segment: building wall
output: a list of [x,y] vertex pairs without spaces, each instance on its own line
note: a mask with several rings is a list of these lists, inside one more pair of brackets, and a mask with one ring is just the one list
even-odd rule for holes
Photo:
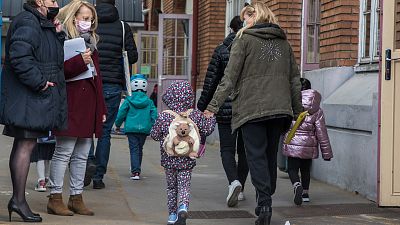
[[359,7],[360,3],[359,0],[350,1],[346,0],[321,0],[321,22],[320,45],[321,58],[320,63],[320,68],[343,66],[352,66],[357,63],[358,55],[359,15]]
[[214,49],[218,45],[224,40],[225,36],[225,26],[226,28],[225,20],[226,0],[199,0],[199,15],[198,22],[199,26],[198,33],[198,69],[199,75],[197,81],[197,87],[202,88],[205,76],[207,69],[209,63]]
[[301,36],[302,0],[258,0],[261,2],[265,2],[270,8],[276,16],[278,18],[279,24],[286,32],[288,40],[292,46],[296,59],[297,63],[300,64],[301,58]]

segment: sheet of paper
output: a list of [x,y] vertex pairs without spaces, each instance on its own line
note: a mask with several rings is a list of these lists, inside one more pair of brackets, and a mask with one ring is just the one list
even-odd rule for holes
[[[86,46],[83,38],[73,38],[75,39],[66,40],[64,43],[64,61],[65,61],[79,54],[81,54],[81,52],[85,52],[86,48]],[[71,79],[65,81],[68,82],[84,79],[92,78],[93,76],[94,67],[91,67],[89,63],[88,66],[88,70],[77,76]]]

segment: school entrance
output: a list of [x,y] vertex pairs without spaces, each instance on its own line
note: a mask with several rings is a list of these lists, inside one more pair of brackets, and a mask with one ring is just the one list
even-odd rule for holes
[[159,19],[159,31],[154,32],[148,31],[139,31],[138,36],[139,41],[138,48],[139,55],[138,66],[138,72],[148,75],[149,80],[149,84],[148,92],[151,92],[152,88],[155,84],[158,84],[158,96],[157,107],[160,111],[164,110],[166,106],[162,102],[161,97],[166,88],[175,80],[186,80],[191,81],[192,44],[192,15],[182,14],[160,14]]

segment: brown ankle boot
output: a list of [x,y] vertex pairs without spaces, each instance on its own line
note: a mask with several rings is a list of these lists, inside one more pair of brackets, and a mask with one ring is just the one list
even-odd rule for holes
[[69,199],[68,206],[69,209],[75,213],[83,215],[87,215],[92,216],[94,215],[94,212],[93,212],[86,207],[84,203],[82,198],[82,194],[77,194],[79,195],[71,195]]
[[47,207],[47,212],[50,214],[60,215],[63,216],[73,216],[73,212],[68,209],[64,204],[62,198],[62,194],[60,193],[54,193],[56,194],[51,194],[49,195],[49,199]]

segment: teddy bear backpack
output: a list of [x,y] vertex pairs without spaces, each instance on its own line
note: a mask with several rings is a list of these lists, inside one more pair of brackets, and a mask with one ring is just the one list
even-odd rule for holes
[[171,110],[162,111],[175,117],[174,118],[169,127],[168,134],[165,139],[163,145],[166,152],[169,156],[185,156],[193,158],[197,158],[200,147],[200,136],[199,131],[197,125],[188,117],[194,109],[190,109],[185,112],[177,113]]

